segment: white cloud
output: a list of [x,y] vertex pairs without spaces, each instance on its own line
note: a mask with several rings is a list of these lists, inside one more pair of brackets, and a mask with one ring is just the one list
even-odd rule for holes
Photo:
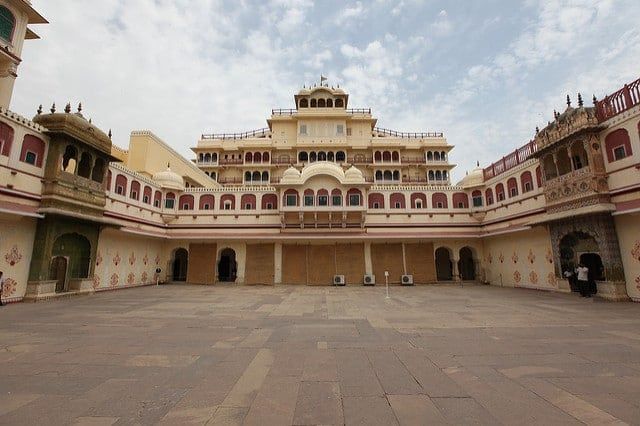
[[453,25],[450,19],[446,10],[441,10],[438,14],[437,19],[431,24],[431,28],[435,36],[446,36],[450,34],[453,29]]
[[340,25],[346,22],[355,17],[359,17],[365,13],[365,9],[363,6],[361,1],[357,1],[356,3],[350,6],[346,7],[337,13],[335,20],[336,24]]

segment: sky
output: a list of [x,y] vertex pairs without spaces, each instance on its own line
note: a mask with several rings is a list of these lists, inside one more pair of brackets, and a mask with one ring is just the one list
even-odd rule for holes
[[104,130],[112,129],[114,144],[126,148],[131,130],[149,129],[187,158],[195,158],[191,150],[202,133],[238,132],[265,127],[272,108],[294,108],[293,96],[302,86],[317,83],[321,74],[350,94],[349,106],[371,108],[379,126],[400,131],[441,131],[454,147],[449,160],[458,165],[452,175],[456,181],[479,163],[484,167],[531,140],[536,126],[544,127],[554,111],[566,108],[566,94],[575,99],[579,91],[590,106],[593,94],[599,98],[640,77],[640,3],[636,0],[499,0],[467,1],[374,0],[370,1],[250,0],[32,0],[32,6],[47,18],[51,24],[32,26],[43,39],[26,41],[10,109],[31,118],[39,105],[83,103],[83,113]]

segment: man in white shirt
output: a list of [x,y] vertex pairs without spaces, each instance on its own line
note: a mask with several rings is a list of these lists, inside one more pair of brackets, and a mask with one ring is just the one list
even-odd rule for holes
[[582,297],[591,297],[591,294],[588,282],[588,277],[589,269],[581,263],[580,263],[575,271],[577,275],[578,284],[580,293]]

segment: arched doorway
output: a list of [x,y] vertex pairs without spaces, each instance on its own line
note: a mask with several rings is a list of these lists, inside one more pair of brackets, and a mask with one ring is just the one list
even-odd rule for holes
[[458,267],[460,275],[462,280],[475,280],[475,263],[472,249],[466,246],[461,248],[459,252],[460,257],[458,263]]
[[68,259],[63,256],[57,256],[52,259],[50,267],[49,280],[56,280],[55,293],[63,292],[67,290],[67,273]]
[[[65,265],[65,282],[64,287],[66,287],[66,280],[77,278],[89,278],[91,259],[91,245],[88,239],[83,235],[76,233],[68,233],[60,236],[54,241],[52,252],[53,258],[64,258]],[[62,260],[56,260],[56,276],[58,269],[61,265]],[[59,291],[65,291],[64,288]],[[53,268],[53,264],[50,266]]]
[[448,281],[452,280],[453,276],[453,264],[451,260],[451,254],[449,250],[444,247],[439,247],[435,252],[435,258],[437,281]]
[[182,282],[186,281],[188,265],[188,251],[183,248],[179,248],[174,252],[174,256],[172,272],[172,280]]
[[561,267],[562,271],[574,271],[578,264],[581,263],[589,269],[589,278],[595,280],[605,280],[604,267],[600,254],[599,246],[597,240],[591,235],[580,231],[576,231],[568,234],[561,238],[559,247],[560,253]]
[[235,282],[237,274],[237,269],[236,254],[234,250],[230,248],[226,248],[221,251],[220,258],[218,265],[218,281],[223,282]]

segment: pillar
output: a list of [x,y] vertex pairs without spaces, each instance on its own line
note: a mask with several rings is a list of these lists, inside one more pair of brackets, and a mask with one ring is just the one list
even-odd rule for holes
[[365,269],[365,273],[368,274],[373,274],[373,270],[371,254],[371,243],[369,242],[365,242],[364,245],[364,249]]
[[282,284],[282,243],[275,243],[274,246],[274,284]]

